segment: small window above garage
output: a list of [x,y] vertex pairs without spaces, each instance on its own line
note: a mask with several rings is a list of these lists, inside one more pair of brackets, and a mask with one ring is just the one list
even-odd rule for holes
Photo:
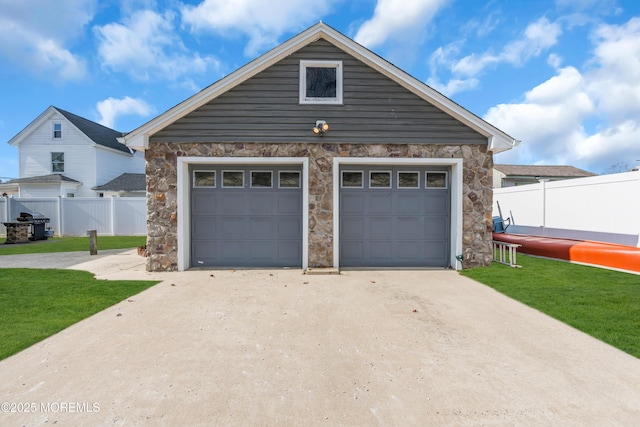
[[300,104],[342,104],[343,100],[342,61],[320,61],[302,60],[300,63],[300,89],[299,100]]

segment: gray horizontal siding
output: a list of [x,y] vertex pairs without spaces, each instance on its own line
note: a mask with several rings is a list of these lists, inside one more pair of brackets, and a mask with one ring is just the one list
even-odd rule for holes
[[[320,142],[319,137],[311,132],[316,120],[325,120],[332,126],[321,142],[344,143],[456,144],[486,144],[486,138],[373,69],[324,40],[320,40],[300,50],[175,122],[151,137],[152,142]],[[302,59],[343,61],[343,105],[299,105],[299,63]]]

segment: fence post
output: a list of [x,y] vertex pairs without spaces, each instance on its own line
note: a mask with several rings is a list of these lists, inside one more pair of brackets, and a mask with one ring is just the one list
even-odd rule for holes
[[57,203],[58,211],[58,230],[59,237],[63,237],[63,225],[64,223],[63,218],[62,197],[60,194],[58,197]]
[[110,204],[110,211],[111,219],[110,223],[111,227],[111,235],[114,236],[116,235],[116,223],[115,219],[116,215],[115,200],[116,196],[112,194]]
[[89,236],[90,242],[90,255],[96,255],[98,254],[97,243],[97,230],[90,230],[86,232]]

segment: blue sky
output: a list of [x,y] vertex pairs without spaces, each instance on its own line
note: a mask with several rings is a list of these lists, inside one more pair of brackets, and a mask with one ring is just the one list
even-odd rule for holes
[[522,164],[568,164],[598,173],[620,171],[640,164],[640,3],[636,0],[367,0],[317,0],[312,3],[305,0],[111,0],[0,0],[0,175],[1,179],[18,177],[17,148],[6,143],[46,109],[50,104],[127,133],[289,38],[321,20],[340,31],[522,142],[518,148],[496,156],[496,162]]

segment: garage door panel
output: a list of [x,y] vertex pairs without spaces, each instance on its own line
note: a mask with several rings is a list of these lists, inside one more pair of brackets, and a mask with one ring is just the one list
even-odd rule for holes
[[364,246],[362,242],[352,242],[346,241],[340,243],[340,254],[342,259],[349,261],[359,261],[364,259],[364,252],[363,250]]
[[393,219],[390,217],[372,217],[365,219],[367,234],[372,239],[388,239],[392,237],[393,231]]
[[401,240],[397,241],[394,247],[396,256],[400,262],[410,261],[414,262],[419,260],[422,253],[421,247],[423,243],[420,241],[406,241]]
[[197,214],[202,214],[215,213],[217,205],[216,200],[216,195],[213,193],[208,191],[206,192],[201,191],[198,195],[198,197],[194,198],[192,213]]
[[215,246],[215,240],[211,239],[204,239],[197,242],[193,246],[193,253],[194,259],[201,261],[206,262],[213,260],[215,253],[213,249]]
[[340,200],[341,212],[348,214],[362,214],[364,211],[364,195],[360,194],[356,194],[352,192],[348,193],[341,196]]
[[215,217],[211,216],[203,216],[199,217],[194,217],[192,225],[195,233],[203,239],[210,239],[216,236],[216,228]]
[[421,195],[419,191],[413,190],[402,190],[408,192],[404,193],[397,194],[397,212],[400,214],[419,214],[421,209]]
[[274,218],[270,217],[250,217],[248,222],[249,226],[250,236],[254,239],[270,239],[273,235],[273,230],[275,222]]
[[274,199],[273,194],[269,193],[257,194],[254,192],[250,193],[243,196],[246,197],[249,208],[249,214],[270,214],[274,212]]
[[374,214],[390,214],[392,211],[392,193],[386,191],[380,192],[374,189],[369,195],[369,208],[367,212]]
[[302,211],[302,202],[300,192],[294,192],[282,194],[277,194],[278,207],[277,212],[280,214],[294,214],[299,215]]
[[[425,200],[425,213],[430,214],[448,212],[449,198],[447,193],[442,194],[434,195],[429,195]],[[436,190],[440,192],[443,190]],[[434,191],[433,189],[429,191]]]
[[245,199],[245,195],[236,193],[220,193],[218,199],[221,213],[226,214],[246,214]]
[[396,237],[400,239],[415,238],[419,238],[424,235],[424,222],[421,217],[417,216],[407,216],[403,215],[395,218],[395,226],[394,233]]
[[[257,186],[246,183],[244,187],[227,187],[205,188],[192,187],[191,192],[192,203],[191,218],[191,266],[241,267],[302,267],[302,188]],[[252,171],[267,172],[273,177],[278,177],[280,168],[289,172],[296,170],[301,173],[301,167],[288,165],[284,167],[234,166],[233,170],[242,171],[247,178]],[[208,166],[207,170],[215,171],[216,176],[221,176],[225,166]]]
[[217,242],[220,248],[219,253],[215,255],[225,261],[230,262],[238,262],[242,260],[245,255],[245,242],[240,240],[241,241],[226,241],[223,243]]
[[349,217],[342,220],[343,227],[341,231],[341,236],[347,239],[361,239],[363,235],[364,231],[364,219],[361,217]]
[[447,253],[446,248],[445,241],[433,241],[425,244],[425,248],[424,252],[425,256],[428,260],[436,261],[446,261],[447,257]]
[[292,263],[292,265],[295,265],[295,260],[299,259],[298,258],[298,254],[302,252],[302,246],[301,242],[297,241],[292,241],[288,242],[279,242],[277,246],[278,250],[278,258],[285,260],[290,260]]
[[250,249],[250,254],[251,260],[256,261],[258,266],[259,265],[272,258],[273,246],[273,242],[257,241],[253,241],[248,245]]
[[449,233],[449,229],[448,228],[449,222],[447,218],[441,218],[425,218],[424,224],[425,224],[424,230],[425,230],[424,234],[425,238],[435,240],[444,240]]
[[245,233],[245,222],[243,218],[235,216],[225,216],[217,218],[218,225],[216,228],[218,238],[223,241],[229,239],[238,239],[243,237]]
[[369,247],[369,256],[374,262],[378,262],[382,261],[386,262],[392,255],[392,245],[390,241],[386,240],[387,241],[371,241]]
[[297,217],[281,217],[277,218],[278,230],[278,236],[283,239],[296,239],[299,237],[302,224],[301,223],[301,218],[296,216]]

